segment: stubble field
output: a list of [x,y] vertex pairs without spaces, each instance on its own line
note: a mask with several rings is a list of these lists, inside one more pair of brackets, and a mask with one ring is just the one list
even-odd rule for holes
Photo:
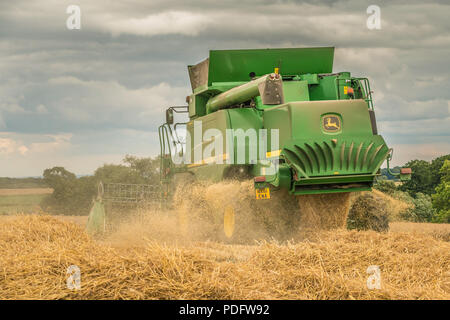
[[[263,242],[246,245],[235,245],[204,241],[190,241],[163,226],[173,226],[172,217],[150,221],[151,225],[136,223],[125,224],[111,236],[95,239],[85,233],[81,219],[76,222],[45,215],[26,215],[11,217],[3,217],[0,226],[0,299],[450,299],[450,243],[436,238],[426,233],[395,231],[384,233],[335,230],[303,235],[303,239],[287,243]],[[70,265],[77,265],[81,271],[81,289],[69,290],[66,283],[68,276],[66,272]],[[369,289],[367,285],[367,268],[372,265],[380,267],[381,289]]]
[[[124,223],[107,235],[92,237],[85,232],[87,216],[51,216],[43,214],[13,214],[0,216],[0,299],[450,299],[450,225],[401,222],[390,222],[390,232],[336,230],[326,231],[305,231],[288,241],[264,240],[240,245],[206,240],[180,230],[178,212],[155,212],[146,213],[138,218]],[[67,267],[77,265],[81,272],[81,287],[78,291],[67,288]],[[41,190],[37,193],[28,191],[3,191],[1,197],[46,195],[49,191]],[[380,270],[380,289],[374,288],[368,280],[373,275],[367,272],[371,265]],[[391,203],[392,207],[402,207],[400,203]]]

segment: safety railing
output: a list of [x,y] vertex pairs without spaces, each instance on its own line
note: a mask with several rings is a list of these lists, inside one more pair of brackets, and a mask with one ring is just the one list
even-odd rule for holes
[[[170,167],[171,159],[175,152],[184,152],[185,141],[181,140],[177,132],[177,127],[186,125],[186,122],[180,122],[175,124],[169,123],[166,119],[166,123],[162,124],[158,129],[159,138],[160,146],[160,178],[163,183]],[[168,108],[167,111],[171,111],[177,113],[188,113],[188,106],[176,106]]]
[[348,82],[351,87],[355,81],[359,81],[359,85],[362,90],[363,99],[367,102],[369,108],[372,110],[374,109],[373,106],[372,92],[370,87],[370,83],[368,79],[366,78],[361,78],[341,79],[337,78],[335,79],[336,87],[336,91],[337,99],[339,100],[341,99],[340,92],[340,86],[341,86],[340,82],[344,82],[346,85]]
[[156,202],[160,201],[161,195],[161,190],[160,185],[133,184],[115,183],[106,183],[104,184],[100,182],[98,188],[98,195],[104,202],[111,203],[138,204]]

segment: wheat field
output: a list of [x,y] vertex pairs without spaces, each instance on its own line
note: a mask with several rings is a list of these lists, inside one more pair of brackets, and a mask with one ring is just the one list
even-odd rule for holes
[[[0,228],[0,299],[450,299],[450,243],[427,234],[398,231],[383,233],[340,230],[317,232],[303,235],[301,240],[281,243],[266,241],[245,245],[236,245],[184,239],[173,226],[173,219],[168,216],[154,220],[147,226],[141,222],[125,224],[109,237],[93,238],[85,233],[83,226],[73,221],[67,221],[47,215],[26,215],[2,218]],[[77,290],[68,290],[66,269],[71,265],[77,265],[81,271],[81,288]],[[367,289],[367,268],[371,265],[379,266],[381,273],[381,289]]]

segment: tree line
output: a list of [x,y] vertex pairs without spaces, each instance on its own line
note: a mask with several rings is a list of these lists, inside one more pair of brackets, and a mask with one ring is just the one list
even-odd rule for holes
[[411,180],[398,185],[391,180],[388,173],[386,174],[382,173],[375,186],[377,189],[403,201],[411,203],[413,206],[402,214],[405,220],[421,222],[443,222],[450,223],[450,154],[434,158],[431,162],[420,160],[412,160],[406,163],[403,167],[410,167],[412,170]]
[[108,183],[150,184],[159,184],[159,157],[155,158],[138,158],[134,156],[126,155],[121,164],[117,165],[113,164],[106,164],[96,170],[92,176],[85,176],[79,177],[62,167],[55,167],[44,170],[43,177],[45,184],[54,190],[52,194],[42,200],[41,207],[44,211],[54,214],[75,215],[88,215],[93,199],[97,192],[97,187],[99,182]]
[[[79,177],[62,167],[55,167],[45,170],[43,174],[43,181],[49,187],[53,188],[54,192],[43,200],[41,206],[44,211],[55,214],[78,215],[87,215],[91,206],[93,198],[97,191],[97,186],[100,181],[104,183],[159,184],[159,172],[160,158],[143,158],[127,155],[119,165],[106,164],[98,168],[92,176]],[[402,218],[409,221],[426,222],[450,222],[450,154],[434,159],[430,162],[422,160],[413,160],[406,163],[404,167],[410,167],[413,173],[410,181],[399,184],[389,179],[387,175],[382,173],[374,187],[400,200],[411,203],[412,208],[403,213]]]

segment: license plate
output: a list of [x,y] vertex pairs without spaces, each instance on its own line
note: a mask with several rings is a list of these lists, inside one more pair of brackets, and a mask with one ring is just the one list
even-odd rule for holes
[[256,193],[256,199],[259,200],[266,199],[270,199],[270,191],[268,187],[264,188],[258,189],[255,189]]

